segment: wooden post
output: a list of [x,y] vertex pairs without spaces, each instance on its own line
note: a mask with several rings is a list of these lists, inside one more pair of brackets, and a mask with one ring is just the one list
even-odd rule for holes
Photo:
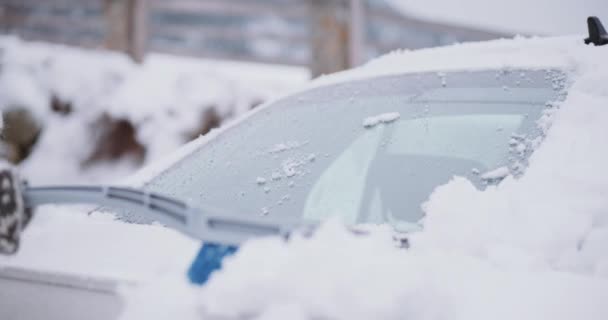
[[10,6],[8,6],[0,8],[0,31],[4,33],[8,33],[9,28],[8,17],[10,14]]
[[131,4],[129,18],[130,22],[130,40],[129,55],[136,61],[141,63],[143,61],[146,51],[147,29],[147,19],[148,13],[147,0],[130,0]]
[[126,53],[135,61],[139,63],[143,61],[145,55],[147,31],[147,26],[146,22],[147,12],[146,0],[105,0],[105,11],[107,27],[106,29],[105,46],[107,49],[121,51]]
[[364,0],[309,0],[310,5],[311,41],[311,56],[310,69],[312,77],[339,71],[358,65],[364,61],[365,57],[365,7]]
[[310,5],[311,41],[311,55],[310,70],[313,78],[323,74],[331,73],[342,70],[347,69],[349,65],[349,49],[348,44],[349,40],[348,31],[348,26],[346,14],[346,2],[342,0],[309,0]]
[[366,25],[366,9],[365,0],[350,0],[350,21],[349,25],[350,29],[349,34],[349,67],[354,67],[366,62],[366,38],[367,34]]

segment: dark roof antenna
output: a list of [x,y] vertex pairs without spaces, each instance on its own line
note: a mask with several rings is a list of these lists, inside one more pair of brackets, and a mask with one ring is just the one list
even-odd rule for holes
[[597,46],[600,46],[608,44],[608,34],[604,28],[599,18],[594,16],[591,16],[587,18],[588,29],[589,33],[589,38],[584,39],[585,44],[589,44],[592,43]]

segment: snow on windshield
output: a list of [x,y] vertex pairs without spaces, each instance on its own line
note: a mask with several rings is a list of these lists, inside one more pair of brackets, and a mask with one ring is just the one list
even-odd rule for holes
[[410,250],[397,249],[392,243],[390,231],[380,227],[368,236],[354,236],[335,221],[326,223],[311,239],[294,238],[288,242],[272,238],[250,241],[216,273],[204,288],[184,286],[182,279],[173,273],[126,296],[131,300],[123,319],[157,319],[178,315],[182,319],[200,319],[209,315],[221,317],[245,317],[259,319],[467,319],[606,319],[608,314],[608,150],[604,147],[608,131],[608,67],[604,62],[608,49],[570,45],[560,47],[550,43],[544,50],[534,44],[530,52],[524,44],[517,50],[506,42],[490,50],[490,57],[453,55],[460,47],[425,52],[431,57],[446,59],[483,60],[497,57],[500,47],[510,47],[507,52],[539,62],[554,61],[568,67],[574,82],[566,99],[552,118],[552,125],[545,140],[532,156],[526,174],[517,179],[509,175],[498,185],[479,192],[466,178],[458,177],[436,189],[425,206],[424,230],[410,236]]
[[362,123],[365,128],[371,128],[381,123],[385,124],[393,122],[399,119],[401,115],[397,112],[391,112],[389,113],[385,113],[365,118]]

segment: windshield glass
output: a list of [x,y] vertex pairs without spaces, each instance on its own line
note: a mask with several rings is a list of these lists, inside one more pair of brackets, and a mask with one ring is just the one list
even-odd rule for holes
[[245,121],[221,134],[151,181],[145,188],[188,201],[194,205],[218,207],[238,214],[285,218],[291,217],[314,221],[340,215],[347,223],[386,222],[406,227],[414,225],[423,217],[421,206],[435,187],[447,182],[455,175],[468,177],[479,189],[498,181],[508,173],[520,174],[533,145],[541,135],[536,124],[548,102],[558,99],[564,77],[557,71],[502,70],[477,72],[431,73],[394,76],[317,88],[279,101],[257,112]]

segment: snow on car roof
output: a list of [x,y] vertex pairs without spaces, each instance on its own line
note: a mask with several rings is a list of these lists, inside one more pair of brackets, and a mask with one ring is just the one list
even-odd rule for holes
[[573,71],[586,64],[599,58],[604,50],[598,50],[583,44],[583,37],[551,37],[547,38],[535,37],[516,37],[512,39],[501,39],[483,42],[470,42],[441,47],[416,50],[397,50],[373,60],[358,68],[323,76],[312,83],[317,86],[375,77],[407,73],[422,72],[471,71],[480,70],[518,68],[540,70],[538,69],[556,68],[568,71]]

